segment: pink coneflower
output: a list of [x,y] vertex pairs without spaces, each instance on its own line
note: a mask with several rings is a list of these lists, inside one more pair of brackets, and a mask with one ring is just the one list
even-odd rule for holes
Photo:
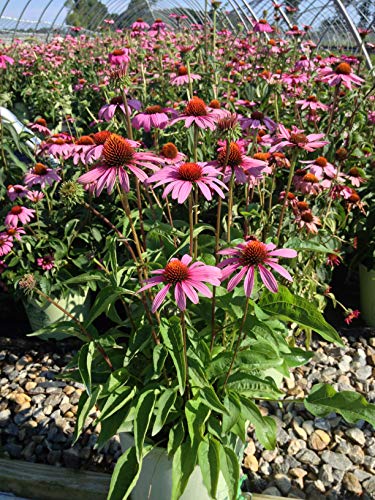
[[46,271],[52,269],[54,266],[54,258],[52,254],[48,254],[40,258],[37,258],[37,265]]
[[33,190],[34,191],[29,191],[27,195],[27,198],[34,203],[37,203],[42,200],[45,196],[43,192],[41,192]]
[[348,325],[355,319],[357,319],[360,315],[360,311],[358,310],[348,310],[347,315],[344,320]]
[[334,267],[339,266],[341,263],[341,256],[333,253],[329,253],[328,255],[327,253],[326,264],[327,265],[333,268]]
[[87,151],[85,159],[85,164],[98,160],[102,154],[103,146],[106,140],[108,139],[112,132],[107,130],[103,130],[105,131],[100,131],[89,135],[93,140],[95,145]]
[[294,187],[299,190],[301,193],[306,194],[317,195],[322,189],[319,182],[319,178],[311,172],[302,171],[300,176],[297,172],[293,179]]
[[32,169],[24,176],[24,182],[27,187],[30,188],[34,185],[40,184],[41,188],[44,188],[47,184],[51,185],[55,182],[60,182],[61,178],[54,169],[48,167],[41,163],[36,163]]
[[149,178],[147,184],[156,182],[154,188],[164,184],[168,184],[163,193],[163,199],[172,191],[172,199],[176,199],[181,204],[185,202],[192,190],[194,185],[198,188],[207,200],[212,200],[212,195],[211,190],[215,191],[223,198],[225,197],[221,188],[227,189],[224,183],[216,178],[220,175],[220,171],[211,166],[206,163],[183,163],[179,165],[170,165],[163,168],[154,174]]
[[188,69],[184,66],[180,66],[177,72],[177,74],[173,73],[170,77],[170,81],[171,85],[176,86],[181,86],[189,83],[190,81],[199,80],[201,79],[201,75],[195,74],[190,73],[190,77],[189,79]]
[[266,116],[262,112],[258,111],[252,111],[250,117],[244,117],[240,119],[240,123],[243,130],[248,128],[252,129],[265,128],[265,127],[271,132],[277,129],[277,124],[270,118]]
[[182,115],[174,119],[170,123],[170,125],[182,120],[185,122],[185,127],[187,128],[193,125],[204,129],[209,128],[213,131],[216,127],[216,123],[219,117],[214,113],[209,111],[206,105],[203,100],[195,96],[188,102]]
[[220,263],[219,266],[222,270],[222,279],[225,280],[240,267],[240,271],[228,281],[227,291],[232,291],[244,277],[244,288],[246,296],[250,298],[253,288],[256,268],[258,269],[261,278],[264,284],[271,292],[275,293],[279,290],[276,280],[272,274],[265,266],[265,264],[288,280],[293,281],[292,277],[287,270],[278,264],[278,257],[293,258],[297,256],[297,252],[292,249],[276,249],[276,245],[272,243],[266,244],[252,238],[251,240],[237,245],[236,247],[222,250],[217,253],[223,255],[230,255],[231,257]]
[[362,175],[361,170],[356,167],[352,167],[346,175],[346,176],[350,181],[352,185],[356,187],[360,187],[361,184],[366,182],[366,180]]
[[[293,25],[291,29],[291,30],[286,31],[287,36],[288,35],[295,36],[300,36],[304,34],[304,31],[300,30],[297,25]],[[286,9],[290,11],[288,8]]]
[[123,49],[117,49],[113,50],[113,52],[108,55],[108,59],[111,65],[120,66],[126,66],[130,61],[130,53],[129,49],[125,48],[121,48]]
[[[107,122],[111,121],[117,110],[125,114],[125,107],[123,101],[123,99],[120,95],[111,99],[110,103],[102,106],[98,113],[98,118]],[[128,99],[127,101],[130,109],[129,111],[130,113],[132,108],[138,111],[141,109],[141,104],[139,100],[133,99]]]
[[130,170],[142,183],[148,178],[147,174],[140,169],[137,165],[155,170],[155,165],[157,158],[154,154],[143,152],[136,152],[132,144],[139,144],[127,140],[116,134],[111,134],[105,142],[103,146],[101,163],[88,172],[78,178],[78,182],[84,185],[96,183],[93,192],[98,197],[106,186],[109,195],[113,190],[117,178],[124,192],[129,192],[130,188],[129,178],[126,169]]
[[361,212],[365,215],[366,215],[366,213],[363,202],[362,202],[361,198],[358,193],[354,189],[350,188],[351,190],[350,196],[346,197],[345,198],[347,206],[347,210],[350,211],[354,206],[358,207]]
[[330,142],[321,140],[324,136],[324,134],[311,134],[305,135],[303,130],[296,128],[298,127],[293,126],[291,131],[287,129],[281,124],[279,124],[279,132],[276,139],[277,143],[271,147],[269,151],[271,152],[279,151],[286,147],[298,147],[307,151],[311,152],[328,144]]
[[[304,164],[309,165],[309,170],[321,180],[325,176],[331,179],[337,175],[337,170],[334,165],[329,162],[325,157],[321,156],[313,160],[307,161],[300,161]],[[340,178],[341,183],[345,178]]]
[[319,218],[314,215],[311,211],[312,210],[304,210],[296,214],[296,216],[295,221],[300,229],[306,228],[307,232],[315,234],[318,233],[318,227],[316,227],[321,225],[321,222]]
[[301,107],[302,110],[307,109],[313,110],[315,111],[319,109],[324,110],[324,111],[328,109],[328,106],[318,101],[317,97],[313,95],[312,95],[310,96],[309,96],[305,99],[298,100],[297,99],[296,104]]
[[27,224],[34,216],[35,210],[24,207],[25,206],[14,205],[8,213],[5,219],[5,225],[9,226],[14,227],[18,226],[19,221],[22,224]]
[[260,19],[259,21],[254,24],[253,29],[254,32],[269,33],[270,33],[274,31],[273,29],[267,21],[266,19]]
[[149,29],[150,27],[150,25],[141,18],[139,18],[131,25],[131,29],[134,31],[145,31]]
[[328,83],[329,86],[334,86],[342,84],[348,89],[352,89],[352,84],[357,85],[361,85],[365,80],[356,75],[352,72],[352,68],[350,64],[346,62],[342,62],[338,64],[334,70],[330,67],[322,68],[319,72],[319,77],[322,82]]
[[154,105],[148,107],[142,112],[136,115],[132,120],[132,124],[134,128],[138,130],[141,128],[143,128],[145,132],[150,132],[151,128],[164,129],[168,123],[169,119],[165,109],[158,105]]
[[7,64],[13,65],[14,63],[14,59],[0,52],[0,69],[6,69]]
[[0,236],[0,256],[4,256],[11,252],[13,245],[13,241],[11,237],[6,233],[1,231]]
[[22,198],[26,197],[29,191],[25,186],[19,185],[9,185],[7,188],[7,195],[12,202],[16,200],[18,198]]
[[199,292],[206,297],[212,298],[212,293],[204,282],[209,283],[214,286],[219,286],[222,273],[217,267],[205,265],[203,262],[196,262],[190,265],[192,259],[189,255],[184,255],[181,259],[173,258],[164,268],[150,272],[158,275],[147,280],[147,284],[138,291],[140,292],[160,284],[166,285],[158,292],[153,301],[152,308],[153,314],[160,307],[171,287],[174,286],[174,295],[178,308],[183,312],[186,308],[186,296],[195,304],[199,303],[199,298],[197,292]]
[[39,118],[34,121],[35,122],[30,123],[27,125],[31,130],[35,130],[42,134],[46,136],[48,136],[52,134],[51,130],[47,127],[47,123],[45,119],[43,118]]
[[228,182],[230,180],[233,170],[234,172],[236,183],[242,184],[249,181],[249,176],[256,178],[262,178],[262,173],[267,166],[267,162],[259,159],[254,159],[246,155],[244,145],[240,140],[236,142],[231,142],[229,146],[229,153],[227,158],[227,148],[226,144],[222,145],[218,150],[217,161],[213,163],[218,165],[222,171],[226,161],[226,166],[224,170],[224,182]]
[[163,159],[163,163],[172,164],[180,163],[181,162],[185,161],[186,157],[186,155],[178,151],[177,147],[173,144],[173,143],[169,142],[165,144],[164,144],[161,149],[159,153],[159,156],[162,161]]
[[6,232],[11,240],[15,239],[19,241],[21,241],[21,236],[27,233],[26,232],[22,227],[9,227]]
[[50,138],[45,142],[40,145],[41,151],[58,157],[62,157],[67,160],[71,155],[72,151],[73,138],[67,134],[61,133],[55,135]]
[[86,160],[88,152],[95,147],[95,142],[93,138],[89,136],[81,136],[79,139],[75,140],[73,147],[72,145],[73,164],[77,166],[79,162],[86,164]]

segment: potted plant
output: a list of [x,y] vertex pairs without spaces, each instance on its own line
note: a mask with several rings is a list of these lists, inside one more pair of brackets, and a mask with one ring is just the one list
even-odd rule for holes
[[350,267],[359,266],[361,313],[363,318],[369,326],[375,327],[375,207],[374,203],[375,182],[374,170],[372,170],[366,185],[362,193],[364,203],[366,203],[366,216],[356,220],[356,245],[355,254]]

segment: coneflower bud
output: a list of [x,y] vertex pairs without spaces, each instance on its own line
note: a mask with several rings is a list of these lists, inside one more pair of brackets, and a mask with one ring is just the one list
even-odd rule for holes
[[67,181],[62,183],[59,192],[61,202],[68,208],[71,208],[82,201],[84,197],[84,189],[82,185],[74,181]]
[[340,148],[336,151],[335,155],[338,161],[344,161],[348,156],[348,151],[344,148]]

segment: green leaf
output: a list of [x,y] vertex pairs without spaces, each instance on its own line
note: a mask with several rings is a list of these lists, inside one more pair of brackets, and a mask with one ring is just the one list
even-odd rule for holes
[[310,251],[316,253],[324,253],[337,254],[333,248],[330,248],[323,245],[318,241],[303,239],[297,237],[293,237],[288,240],[285,244],[287,247],[302,251]]
[[138,460],[141,460],[143,446],[145,437],[149,426],[155,404],[156,396],[156,390],[152,389],[141,394],[138,401],[135,409],[134,426],[134,432],[135,446],[137,454]]
[[238,397],[234,393],[229,392],[225,397],[224,402],[225,407],[228,409],[228,413],[223,415],[222,424],[222,431],[224,435],[229,432],[236,423],[240,415],[241,407]]
[[130,448],[118,459],[114,470],[112,476],[107,500],[124,500],[128,498],[137,482],[140,474],[142,462],[137,459],[137,455],[135,447]]
[[184,427],[182,421],[179,421],[175,426],[170,429],[168,442],[167,451],[168,455],[173,455],[181,444],[183,442],[185,434]]
[[90,312],[85,325],[87,327],[99,316],[104,312],[106,312],[109,308],[119,297],[123,291],[121,288],[116,288],[112,286],[108,286],[100,290],[93,305],[90,310]]
[[212,498],[216,498],[220,469],[220,451],[219,442],[215,439],[206,437],[200,444],[198,450],[198,462],[202,473],[203,481],[207,489],[209,494]]
[[300,296],[294,296],[286,287],[280,286],[278,293],[275,294],[267,290],[262,295],[259,305],[265,312],[271,315],[276,315],[287,321],[295,322],[301,326],[312,329],[321,335],[324,339],[339,345],[343,344],[338,334],[334,328],[326,322],[322,314],[317,310],[316,306]]
[[200,442],[203,438],[204,434],[205,423],[208,418],[210,414],[210,409],[202,402],[195,400],[191,400],[186,403],[185,409],[185,413],[188,426],[188,430],[191,441],[193,444],[198,446]]
[[314,415],[320,417],[324,417],[333,412],[341,414],[346,421],[353,424],[362,419],[368,422],[375,428],[375,404],[368,403],[362,395],[353,391],[343,391],[338,393],[333,387],[327,384],[318,384],[313,386],[309,394],[304,400],[304,404],[307,410]]
[[94,390],[90,396],[85,392],[82,393],[79,401],[77,413],[77,419],[74,431],[73,438],[73,444],[76,443],[84,427],[87,418],[91,410],[95,405],[100,394],[103,386],[97,386]]
[[133,399],[136,392],[136,387],[129,387],[121,387],[117,389],[108,396],[104,405],[101,411],[100,417],[98,418],[98,422],[106,419],[111,416]]
[[126,367],[121,367],[110,374],[103,388],[102,398],[105,394],[109,394],[125,383],[129,379],[128,371]]
[[91,392],[91,369],[93,357],[95,350],[95,345],[93,341],[91,341],[83,346],[79,352],[78,361],[78,366],[81,377],[84,384],[85,384],[87,393],[90,394]]
[[229,414],[228,409],[221,403],[212,386],[206,386],[201,388],[199,393],[201,401],[209,408],[219,413],[224,414]]
[[239,486],[239,477],[240,469],[239,462],[238,458],[235,453],[232,449],[225,446],[219,444],[220,469],[222,473],[228,488],[229,500],[236,500],[238,492]]
[[158,401],[158,409],[156,413],[156,417],[152,431],[152,436],[158,433],[162,429],[170,411],[172,409],[177,397],[176,389],[166,389]]
[[120,427],[129,412],[129,408],[123,408],[118,411],[112,415],[101,422],[101,427],[99,436],[96,444],[96,448],[100,450],[106,443],[110,438],[117,434]]
[[270,378],[259,378],[246,372],[239,371],[229,376],[226,388],[235,390],[237,392],[246,396],[268,398],[272,399],[280,397],[283,393],[277,388],[275,382]]
[[172,489],[171,500],[178,500],[182,495],[186,487],[188,481],[195,467],[197,460],[197,446],[192,446],[190,442],[185,442],[178,448],[173,457],[172,470]]
[[183,348],[183,339],[179,321],[175,321],[174,324],[170,325],[162,321],[160,327],[160,331],[164,344],[172,359],[177,373],[178,383],[179,381],[180,394],[183,395],[185,390],[186,380],[186,369]]
[[158,344],[154,347],[153,354],[153,365],[155,374],[160,375],[161,372],[165,362],[168,352],[165,348],[163,344]]
[[256,437],[266,450],[273,450],[276,446],[276,434],[277,428],[275,420],[270,417],[263,417],[255,403],[247,398],[240,396],[241,408],[241,415],[252,424],[254,425]]

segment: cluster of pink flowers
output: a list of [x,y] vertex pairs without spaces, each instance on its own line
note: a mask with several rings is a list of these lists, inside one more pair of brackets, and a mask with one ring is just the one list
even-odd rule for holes
[[229,258],[220,263],[218,267],[206,265],[199,261],[192,263],[192,257],[186,254],[180,259],[174,258],[162,269],[152,271],[156,276],[148,279],[147,284],[140,289],[138,293],[163,283],[163,287],[155,296],[152,306],[152,312],[156,311],[161,305],[171,287],[174,287],[174,295],[178,308],[183,311],[186,309],[186,297],[196,305],[199,300],[197,292],[211,299],[212,292],[205,283],[209,283],[213,286],[220,286],[222,282],[227,280],[232,273],[239,269],[235,277],[230,279],[226,289],[231,292],[244,278],[244,288],[246,297],[250,298],[253,290],[256,270],[258,271],[264,285],[273,293],[278,292],[278,286],[273,274],[264,266],[268,266],[289,281],[293,280],[289,272],[277,262],[279,257],[292,258],[297,257],[297,251],[290,249],[277,249],[273,243],[265,244],[255,239],[251,239],[234,247],[219,251],[219,255],[231,255]]

